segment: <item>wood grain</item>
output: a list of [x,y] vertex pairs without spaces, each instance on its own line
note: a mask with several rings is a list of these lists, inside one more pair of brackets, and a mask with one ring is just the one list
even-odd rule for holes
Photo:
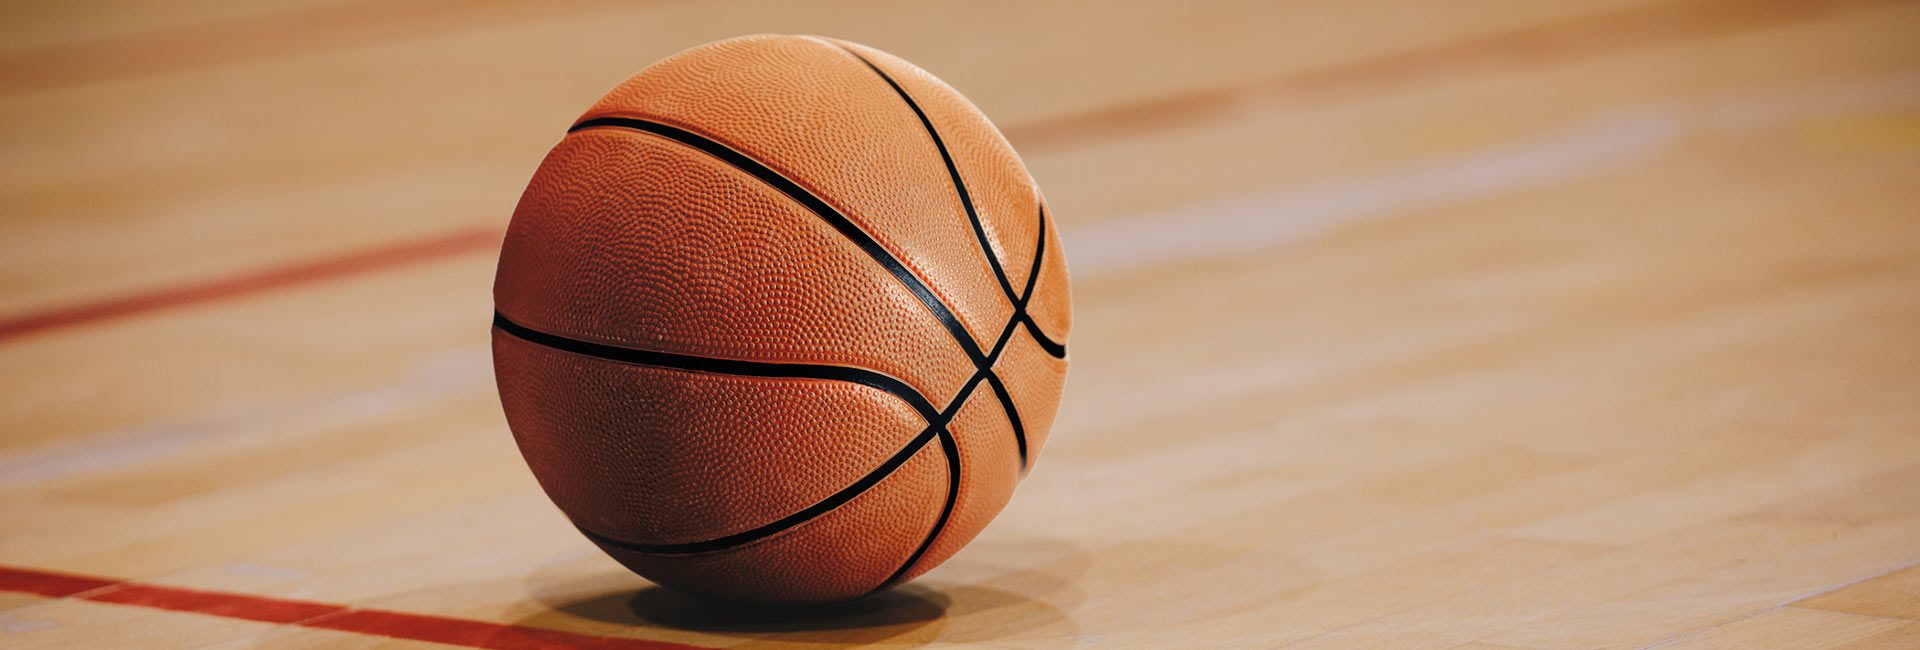
[[[104,3],[9,7],[0,55],[0,322],[80,322],[0,340],[0,564],[190,589],[696,646],[891,645],[1501,648],[1913,648],[1920,519],[1920,47],[1920,4],[1675,0],[1269,3],[1227,0],[1187,3],[468,4],[301,0],[261,5]],[[1075,273],[1074,367],[1049,449],[998,521],[950,562],[907,588],[853,608],[804,614],[720,609],[662,592],[618,567],[567,526],[526,472],[500,417],[485,350],[493,259],[482,249],[82,319],[44,319],[447,237],[499,231],[540,155],[601,91],[653,59],[706,40],[759,31],[830,34],[892,50],[955,83],[1009,131],[1047,193]],[[0,646],[409,647],[405,640],[27,593],[0,593]]]

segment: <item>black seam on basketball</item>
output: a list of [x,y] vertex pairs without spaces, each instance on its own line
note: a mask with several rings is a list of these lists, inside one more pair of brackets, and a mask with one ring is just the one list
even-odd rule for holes
[[671,544],[644,544],[608,537],[575,524],[588,537],[603,545],[635,552],[664,555],[687,555],[720,551],[744,545],[806,523],[851,501],[870,489],[902,466],[930,440],[938,437],[949,456],[949,491],[943,510],[932,531],[906,563],[878,588],[883,588],[912,566],[927,549],[944,525],[957,499],[959,480],[957,445],[948,426],[974,390],[991,372],[979,370],[961,389],[957,398],[949,408],[935,415],[926,428],[892,457],[854,483],[823,500],[777,521],[746,531],[708,540]]
[[1048,221],[1045,203],[1040,203],[1037,210],[1038,221],[1035,254],[1029,273],[1027,281],[1020,294],[1015,300],[1015,307],[1018,313],[1025,314],[1033,294],[1036,289],[1039,275],[1042,267],[1047,240],[1047,227]]
[[989,363],[979,368],[978,371],[984,373],[992,373],[992,367],[1011,339],[1013,334],[1019,328],[1018,321],[1010,320],[1003,328],[989,354]]
[[[1024,306],[1031,298],[1037,284],[1037,279],[1045,249],[1045,214],[1042,206],[1039,239],[1041,245],[1036,246],[1034,270],[1021,294],[1015,299],[1016,313],[1006,323],[986,359],[976,370],[974,377],[961,389],[956,397],[941,414],[943,427],[954,417],[981,381],[990,379],[997,382],[998,378],[993,369],[1016,330],[1020,329]],[[956,502],[961,467],[956,455],[950,465],[950,492],[941,516],[916,551],[890,577],[868,592],[868,596],[888,588],[910,571],[943,531],[949,515]],[[1016,425],[1015,431],[1021,452],[1020,457],[1023,476],[1026,463],[1024,431]],[[1012,422],[1018,419],[1017,408],[1010,400],[1001,401]],[[943,444],[950,439],[951,431],[943,431]],[[957,454],[957,440],[954,449]]]
[[569,133],[596,127],[612,127],[651,133],[702,151],[757,178],[813,212],[854,243],[906,286],[936,318],[977,366],[983,359],[979,346],[954,313],[909,269],[868,233],[819,197],[759,161],[716,141],[680,128],[652,121],[620,117],[600,117],[582,121],[569,129]]
[[[1006,414],[1017,444],[1019,471],[1024,476],[1028,463],[1026,437],[1019,412],[1004,384],[991,368],[1013,333],[1015,324],[1023,322],[1040,346],[1056,357],[1064,357],[1064,348],[1045,336],[1025,310],[1036,282],[1046,242],[1044,205],[1039,210],[1039,229],[1033,265],[1024,290],[1016,293],[994,249],[958,168],[938,131],[927,114],[901,85],[875,63],[857,52],[835,43],[837,47],[858,60],[885,82],[913,112],[937,149],[977,240],[982,254],[1014,311],[986,362],[978,371],[987,381]],[[896,580],[914,565],[943,529],[947,513],[943,512],[940,524],[936,524],[919,550],[891,577],[882,583],[883,588]],[[954,477],[959,476],[960,468],[956,459],[952,468]]]
[[576,528],[595,542],[602,545],[629,551],[661,555],[688,555],[726,550],[760,540],[808,522],[851,501],[872,488],[902,466],[932,439],[948,437],[942,424],[926,429],[879,467],[852,484],[821,501],[788,516],[753,529],[714,539],[679,544],[642,544],[615,539],[589,530],[575,523]]
[[577,354],[633,364],[729,375],[782,378],[805,378],[842,381],[868,386],[890,394],[902,400],[927,420],[932,421],[938,416],[938,410],[920,393],[902,380],[878,372],[854,367],[812,364],[757,362],[635,349],[608,345],[546,333],[523,326],[496,312],[492,324],[508,334],[535,344]]
[[1053,341],[1033,319],[1028,307],[1036,289],[1044,258],[1043,254],[1047,243],[1047,229],[1048,221],[1045,204],[1041,203],[1038,209],[1039,221],[1035,258],[1027,282],[1016,302],[1016,318],[1022,320],[1034,340],[1052,357],[1064,359],[1066,355],[1066,348],[1064,344]]
[[[1065,346],[1052,340],[1024,309],[1032,289],[1016,294],[1006,273],[993,248],[957,166],[936,127],[910,94],[879,66],[857,52],[836,43],[830,44],[845,52],[862,63],[888,84],[913,112],[936,147],[949,173],[953,185],[971,225],[981,250],[1006,297],[1013,302],[1016,310],[1015,318],[1024,321],[1036,341],[1047,353],[1056,358],[1065,358]],[[1042,204],[1039,209],[1040,234],[1038,246],[1045,247],[1045,208]],[[1036,250],[1035,263],[1028,277],[1029,288],[1039,273],[1040,252]]]
[[1028,466],[1028,447],[1024,429],[1019,412],[1007,388],[997,374],[991,374],[986,375],[986,381],[1000,403],[1007,416],[1017,444],[1020,470],[1023,476]]
[[949,478],[947,495],[940,513],[922,542],[905,562],[868,594],[885,589],[898,580],[918,562],[930,548],[949,520],[957,502],[957,497],[960,486],[961,466],[957,442],[950,431],[943,428],[939,435],[943,454],[947,457]]
[[953,186],[980,246],[981,251],[1008,300],[1013,301],[1017,299],[1014,289],[993,248],[960,173],[947,147],[929,117],[905,89],[875,63],[856,52],[837,45],[864,64],[890,86],[913,112],[936,148],[948,172]]
[[[1032,338],[1044,349],[1056,357],[1064,357],[1065,348],[1047,338],[1025,309],[1036,287],[1042,261],[1042,254],[1046,241],[1046,219],[1043,205],[1040,209],[1039,235],[1034,263],[1028,277],[1027,283],[1016,300],[1016,320],[1024,324]],[[1030,466],[1028,446],[1023,422],[1018,409],[1004,383],[997,374],[988,372],[987,379],[1008,418],[1017,442],[1020,472],[1024,476]],[[1005,335],[997,344],[993,356],[997,357],[1006,341]],[[1004,334],[1010,334],[1013,328],[1011,323]]]
[[1049,355],[1058,359],[1065,359],[1067,347],[1050,339],[1032,318],[1030,314],[1022,313],[1020,321],[1028,330],[1034,341]]
[[[958,413],[979,384],[995,376],[992,367],[1018,327],[1018,323],[1010,320],[1003,329],[984,365],[980,366],[940,415],[939,425],[943,444],[952,443],[949,467],[949,489],[947,501],[943,508],[943,512],[916,551],[894,573],[867,594],[876,593],[887,588],[902,577],[915,565],[943,531],[949,515],[957,500],[961,466],[958,456],[957,441],[953,439],[947,426]],[[1005,407],[1012,409],[1009,402]]]

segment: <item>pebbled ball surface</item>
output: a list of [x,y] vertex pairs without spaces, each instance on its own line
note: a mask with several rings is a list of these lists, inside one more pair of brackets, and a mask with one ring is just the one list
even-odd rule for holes
[[[1015,152],[981,112],[953,89],[902,59],[857,44],[805,36],[751,36],[709,44],[672,56],[623,82],[576,121],[622,118],[572,130],[552,149],[528,185],[506,235],[496,281],[495,372],[509,426],[534,475],[558,507],[609,555],[641,575],[673,589],[740,602],[830,602],[857,598],[913,579],[959,551],[999,513],[1044,444],[1065,380],[1070,301],[1064,257],[1037,188]],[[722,151],[721,155],[635,124],[668,126]],[[888,268],[891,261],[926,290],[921,295]],[[799,189],[784,189],[755,174],[769,171]],[[956,318],[960,341],[935,308]],[[820,214],[801,198],[817,199],[831,215]]]

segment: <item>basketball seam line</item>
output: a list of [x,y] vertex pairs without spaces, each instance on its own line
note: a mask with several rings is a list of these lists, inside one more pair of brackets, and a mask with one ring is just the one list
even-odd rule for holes
[[[953,187],[979,244],[980,250],[1013,310],[1012,319],[1018,321],[1024,314],[1024,300],[1015,291],[984,228],[983,223],[971,199],[969,191],[943,139],[927,114],[901,85],[875,63],[850,48],[828,41],[831,45],[858,60],[887,84],[914,114],[935,147],[949,175]],[[1023,475],[1028,465],[1025,433],[1017,407],[999,377],[989,372],[989,382],[1008,419],[1016,440],[1020,467]],[[1044,233],[1035,246],[1045,246]],[[1041,211],[1039,220],[1044,224],[1045,214]]]
[[[1020,329],[1017,319],[1010,318],[1003,328],[985,363],[977,368],[973,377],[960,391],[947,410],[942,412],[941,437],[944,452],[949,453],[949,491],[942,512],[920,546],[895,572],[868,593],[876,593],[888,587],[905,575],[921,558],[943,531],[956,504],[960,485],[961,467],[958,455],[958,447],[947,425],[963,406],[981,381],[997,377],[992,368],[1011,341],[1013,334]],[[1044,257],[1046,231],[1043,205],[1042,220],[1038,234],[1042,245],[1036,246],[1034,269],[1018,301],[1023,303],[1031,298]],[[1011,420],[1016,411],[1011,408],[1010,402],[1002,402]],[[1025,457],[1021,457],[1021,472],[1026,472]]]
[[[875,63],[839,42],[826,41],[829,45],[856,59],[886,83],[915,115],[939,154],[978,242],[981,251],[1013,310],[994,349],[985,360],[976,360],[976,378],[954,402],[961,405],[979,379],[986,379],[1007,418],[1017,444],[1017,460],[1020,473],[1023,477],[1028,469],[1027,443],[1018,408],[993,368],[1016,326],[1024,323],[1033,339],[1056,358],[1064,358],[1064,346],[1053,343],[1026,312],[1026,307],[1037,281],[1046,244],[1046,216],[1043,202],[1038,209],[1038,235],[1035,245],[1034,264],[1023,292],[1016,295],[986,232],[955,162],[930,118],[906,90]],[[884,589],[899,579],[916,564],[941,534],[956,503],[962,467],[957,456],[957,442],[948,431],[942,434],[943,449],[950,455],[950,489],[941,515],[920,546],[897,571],[873,590]]]
[[997,374],[988,374],[986,379],[995,396],[1002,404],[1004,410],[1008,417],[1017,445],[1020,468],[1024,476],[1028,466],[1028,445],[1021,417],[1018,410],[1012,406],[1013,402],[1010,393],[1004,383]]
[[917,276],[868,233],[818,196],[766,165],[711,138],[659,122],[627,117],[597,117],[582,121],[570,128],[569,133],[597,127],[614,127],[654,134],[704,152],[757,178],[822,218],[895,277],[932,313],[971,360],[977,364],[983,357],[978,344],[958,318]]
[[852,55],[889,85],[913,112],[938,151],[987,263],[1006,297],[1010,302],[1016,298],[1016,294],[996,252],[993,248],[965,184],[949,151],[929,117],[896,80],[870,60],[856,52],[836,44],[841,49]]
[[903,380],[883,373],[858,367],[820,364],[751,361],[639,349],[605,344],[557,335],[527,327],[496,311],[492,324],[508,334],[535,344],[581,355],[639,365],[734,376],[821,379],[859,384],[885,392],[898,398],[927,420],[934,418],[939,411],[925,397]]
[[[1031,329],[1036,341],[1054,357],[1063,358],[1065,354],[1064,345],[1054,342],[1023,309],[1025,301],[1015,292],[986,232],[957,166],[944,142],[930,118],[905,89],[875,63],[853,50],[835,42],[825,41],[829,44],[858,60],[888,84],[913,112],[934,144],[948,172],[953,185],[985,258],[1004,294],[1016,309],[1015,317]],[[1038,244],[1044,246],[1045,241],[1043,236]]]

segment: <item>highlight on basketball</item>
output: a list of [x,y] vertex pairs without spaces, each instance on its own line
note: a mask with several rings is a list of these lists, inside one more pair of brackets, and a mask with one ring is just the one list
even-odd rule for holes
[[6,9],[0,53],[6,160],[0,229],[0,648],[730,648],[735,647],[1920,648],[1920,95],[1920,5],[1894,1],[1641,0],[1558,3],[462,3],[304,0],[266,3],[28,3]]

